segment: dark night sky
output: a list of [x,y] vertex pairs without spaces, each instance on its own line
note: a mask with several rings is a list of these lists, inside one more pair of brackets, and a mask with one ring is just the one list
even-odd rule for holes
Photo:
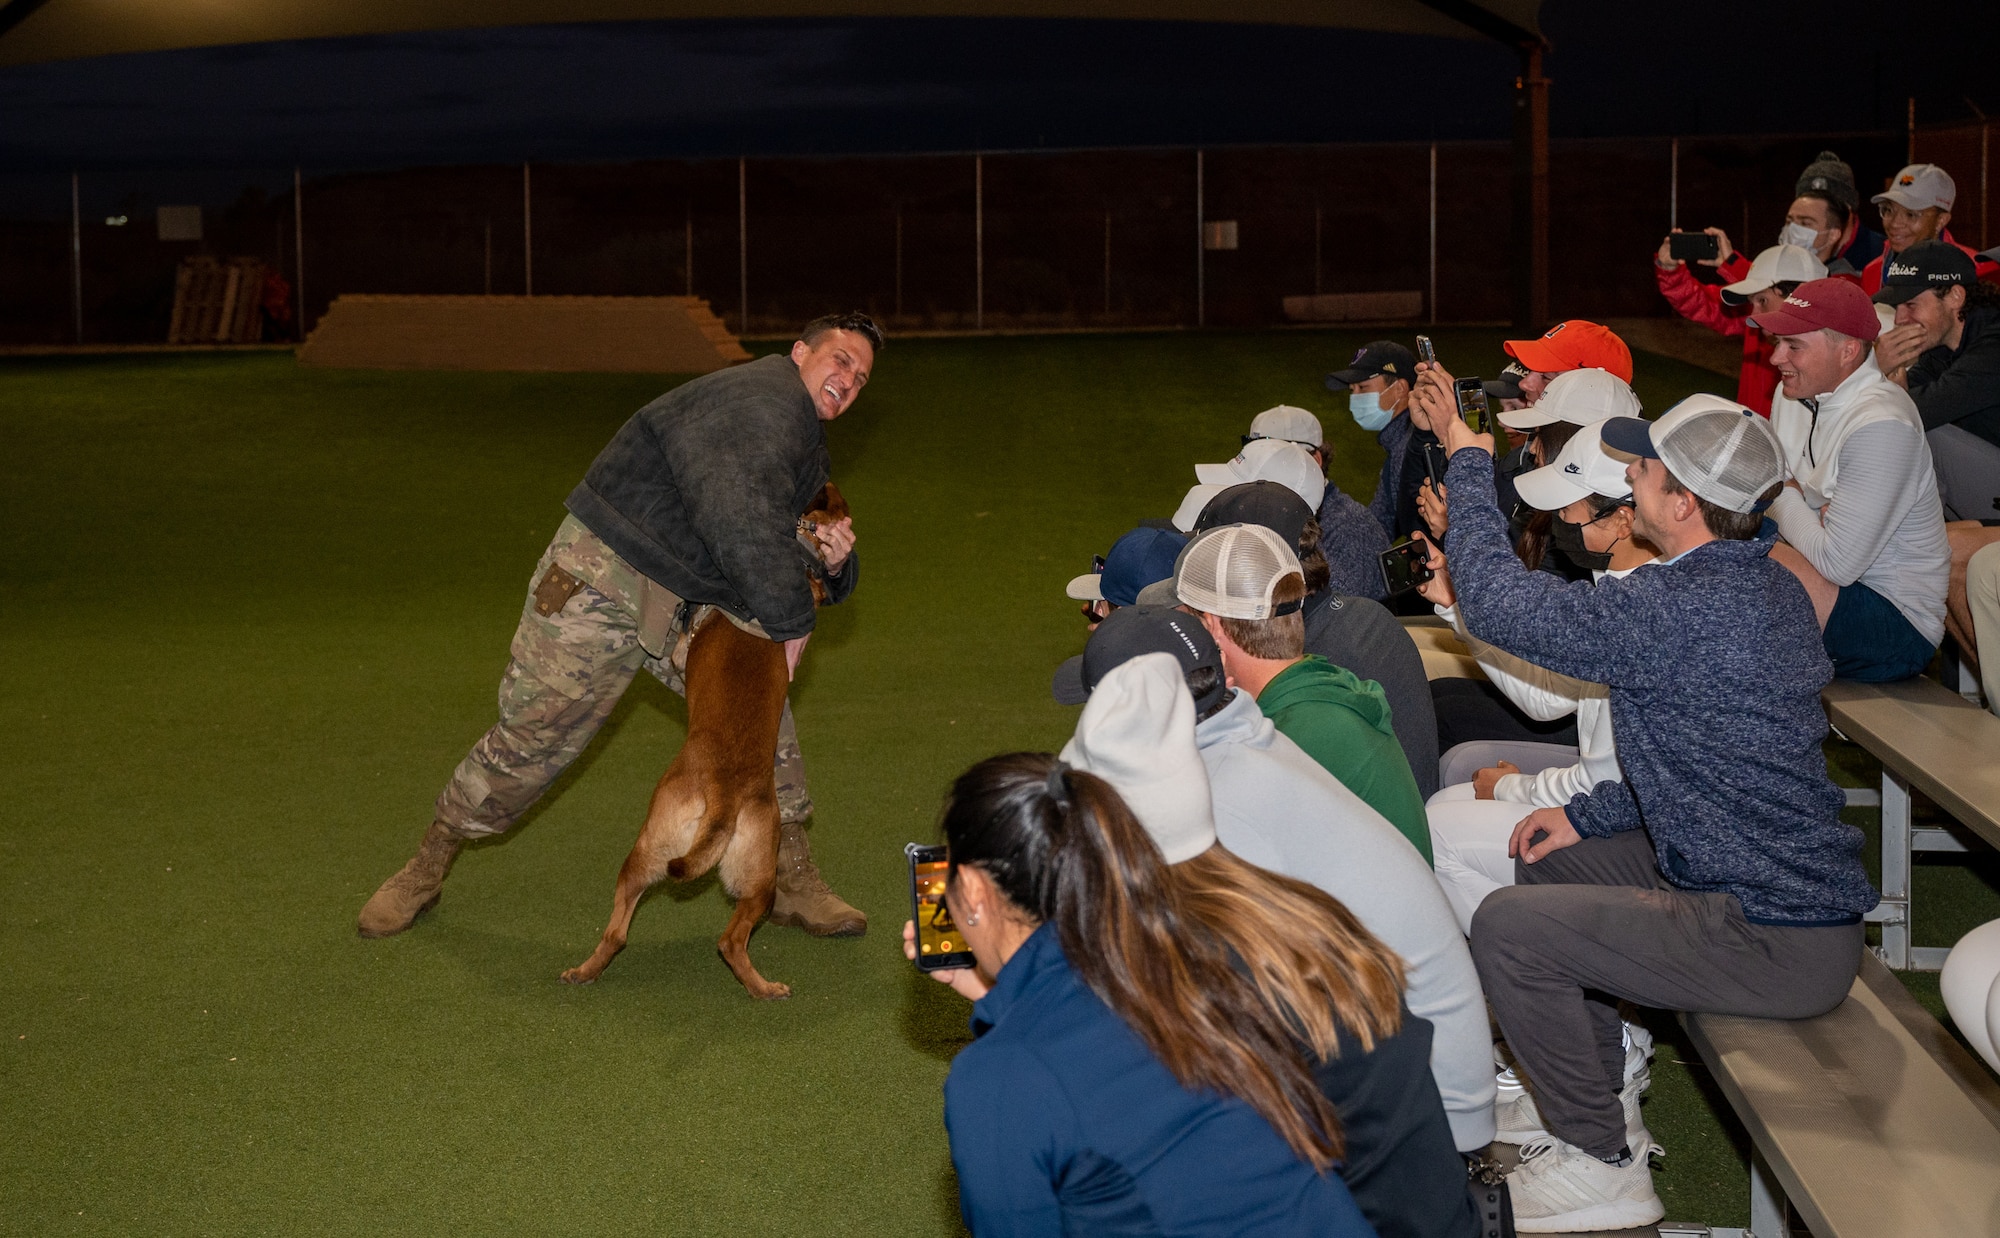
[[[440,163],[1107,146],[1170,146],[1505,137],[1515,57],[1499,45],[1291,27],[943,19],[606,24],[413,34],[156,53],[0,69],[0,216],[67,209],[67,170],[82,169],[99,195],[143,183],[161,194],[227,199],[248,180],[274,184],[297,161],[313,172]],[[1552,41],[1552,127],[1557,136],[1642,136],[1859,131],[1901,127],[1905,96],[1918,95],[1920,121],[1971,118],[1973,105],[2000,115],[2000,2],[1960,0],[1924,8],[1922,28],[1906,33],[1883,27],[1884,5],[1837,0],[1797,6],[1763,3],[1548,0],[1542,22]],[[1787,65],[1817,84],[1787,91]]]

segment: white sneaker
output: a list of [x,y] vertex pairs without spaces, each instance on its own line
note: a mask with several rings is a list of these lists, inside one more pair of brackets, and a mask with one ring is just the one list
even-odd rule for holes
[[1649,1144],[1633,1145],[1630,1165],[1614,1166],[1559,1140],[1547,1137],[1524,1146],[1520,1166],[1508,1178],[1516,1228],[1519,1233],[1557,1233],[1621,1230],[1654,1224],[1664,1217],[1664,1208],[1653,1187],[1648,1156],[1657,1149]]
[[[1510,1100],[1503,1100],[1496,1104],[1496,1143],[1523,1144],[1550,1137],[1541,1119],[1532,1094],[1523,1090]],[[1624,1114],[1628,1142],[1633,1149],[1653,1143],[1651,1136],[1639,1111],[1643,1095],[1650,1085],[1650,1069],[1643,1065],[1638,1073],[1629,1079],[1619,1095]]]
[[1623,1042],[1625,1050],[1624,1082],[1629,1085],[1642,1071],[1647,1072],[1647,1087],[1650,1082],[1650,1061],[1654,1053],[1654,1037],[1644,1026],[1628,1021],[1623,1021]]

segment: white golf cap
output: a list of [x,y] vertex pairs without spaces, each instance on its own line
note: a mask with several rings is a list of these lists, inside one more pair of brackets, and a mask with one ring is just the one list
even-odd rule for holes
[[1184,862],[1205,852],[1217,842],[1208,776],[1195,741],[1195,708],[1180,661],[1168,653],[1154,652],[1136,656],[1107,672],[1092,689],[1071,741],[1061,750],[1061,761],[1102,778],[1114,788],[1170,864]]
[[1306,449],[1294,442],[1268,438],[1251,441],[1232,461],[1219,464],[1196,464],[1195,471],[1199,482],[1219,488],[1259,480],[1275,481],[1293,490],[1316,512],[1323,497],[1326,483],[1323,474]]
[[1248,433],[1251,439],[1271,439],[1292,442],[1310,449],[1321,447],[1324,442],[1322,425],[1317,416],[1306,410],[1293,406],[1279,405],[1261,412],[1253,419]]
[[1277,532],[1260,525],[1236,524],[1208,530],[1191,541],[1176,564],[1175,593],[1182,603],[1197,610],[1230,618],[1260,621],[1299,610],[1301,602],[1273,604],[1274,587],[1288,575],[1304,576],[1295,553]]
[[1611,498],[1624,498],[1632,493],[1625,475],[1626,463],[1606,453],[1602,446],[1601,423],[1583,427],[1573,436],[1550,464],[1518,475],[1515,480],[1516,491],[1522,500],[1538,510],[1555,512],[1593,494]]
[[1891,182],[1889,188],[1871,198],[1872,203],[1892,201],[1910,210],[1920,210],[1935,207],[1948,211],[1952,209],[1955,198],[1955,184],[1951,176],[1936,164],[1912,164],[1902,169]]
[[1767,421],[1744,406],[1716,395],[1697,395],[1683,401],[1655,422],[1621,418],[1600,427],[1606,448],[1632,456],[1656,458],[1691,492],[1716,505],[1741,514],[1759,510],[1763,494],[1786,477],[1779,444]]
[[1547,385],[1540,400],[1526,408],[1498,413],[1498,420],[1510,429],[1527,430],[1557,422],[1590,425],[1615,416],[1638,417],[1642,407],[1628,384],[1608,371],[1593,368],[1566,371],[1556,375]]
[[1826,277],[1827,269],[1812,251],[1799,246],[1781,244],[1762,251],[1753,262],[1745,278],[1721,288],[1722,296],[1732,301],[1740,301],[1755,293],[1764,291],[1781,282],[1805,283]]

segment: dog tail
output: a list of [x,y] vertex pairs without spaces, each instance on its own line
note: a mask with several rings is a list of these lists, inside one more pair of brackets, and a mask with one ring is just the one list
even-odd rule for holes
[[686,881],[703,875],[716,865],[722,856],[731,836],[727,812],[711,808],[705,813],[697,828],[696,834],[686,853],[668,862],[667,870],[670,877],[678,881]]

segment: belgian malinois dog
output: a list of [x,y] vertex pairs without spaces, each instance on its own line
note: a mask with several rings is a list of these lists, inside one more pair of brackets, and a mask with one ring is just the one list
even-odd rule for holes
[[[754,999],[788,998],[789,986],[764,979],[753,967],[746,948],[750,935],[772,907],[776,877],[779,820],[773,760],[789,679],[783,644],[743,630],[713,608],[704,608],[690,625],[684,675],[688,716],[687,740],[654,790],[647,819],[618,876],[610,920],[592,957],[560,977],[567,983],[592,983],[626,944],[631,920],[643,893],[665,878],[690,881],[719,866],[724,888],[737,902],[718,944],[719,954]],[[829,482],[799,523],[798,536],[814,557],[810,577],[816,604],[827,597],[816,527],[848,516],[848,507],[837,488]]]

